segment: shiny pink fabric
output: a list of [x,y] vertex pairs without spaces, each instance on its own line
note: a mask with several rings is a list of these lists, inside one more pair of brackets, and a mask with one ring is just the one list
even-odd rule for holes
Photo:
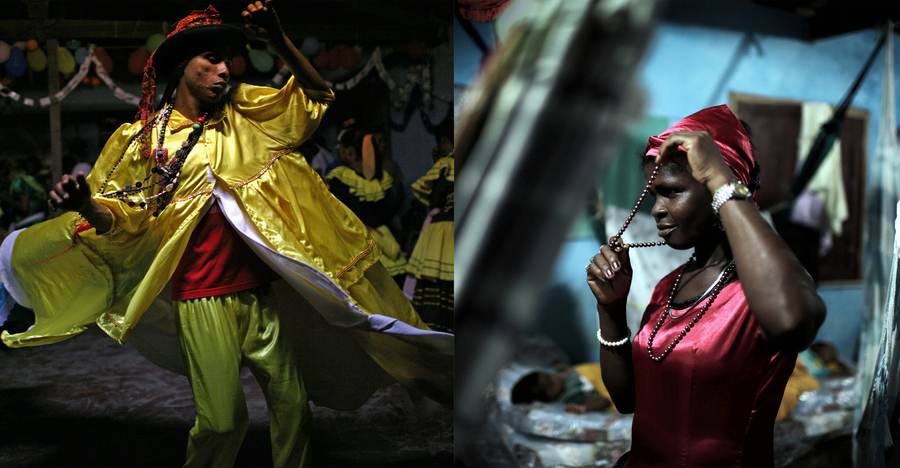
[[755,164],[750,139],[740,121],[734,114],[727,105],[724,104],[699,111],[681,120],[659,135],[650,137],[645,152],[647,156],[656,156],[661,145],[670,134],[679,131],[707,131],[715,141],[726,162],[741,182],[751,188],[755,196],[756,183],[751,175],[751,170]]
[[[652,330],[664,310],[669,290],[680,269],[666,276],[656,287],[633,345],[633,367],[635,375],[636,401],[632,433],[632,450],[626,467],[772,466],[774,462],[773,447],[773,427],[787,381],[794,367],[796,353],[770,353],[761,337],[757,321],[750,311],[739,280],[725,286],[711,307],[662,362],[652,362],[647,353],[647,343]],[[679,319],[667,319],[654,338],[653,351],[657,357],[705,303],[705,298],[698,306]]]

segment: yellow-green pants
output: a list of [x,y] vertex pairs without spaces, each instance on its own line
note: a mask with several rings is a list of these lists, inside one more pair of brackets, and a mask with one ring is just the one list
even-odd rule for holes
[[312,415],[294,353],[286,336],[281,333],[278,312],[269,285],[249,290],[206,298],[174,302],[183,357],[187,368],[196,406],[197,418],[189,436],[186,467],[228,467],[233,465],[247,429],[249,417],[240,377],[241,365],[248,365],[263,390],[268,407],[274,466],[279,467],[302,466],[305,461]]

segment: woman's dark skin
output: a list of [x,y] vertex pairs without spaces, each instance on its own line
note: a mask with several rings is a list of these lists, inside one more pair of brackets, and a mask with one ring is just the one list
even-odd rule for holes
[[[671,134],[661,146],[654,162],[662,167],[649,192],[656,197],[652,212],[663,237],[671,247],[681,250],[693,248],[697,259],[685,272],[674,300],[681,301],[700,295],[712,284],[726,265],[733,259],[750,309],[759,324],[761,335],[772,351],[798,352],[810,346],[825,318],[826,308],[818,294],[813,280],[781,238],[764,219],[751,200],[730,200],[720,208],[721,223],[725,228],[724,233],[716,226],[717,220],[711,207],[712,193],[735,178],[711,136],[705,131],[684,131]],[[627,336],[625,306],[633,274],[628,249],[610,240],[616,247],[604,245],[588,266],[588,284],[596,298],[602,336],[608,341],[615,341]],[[601,346],[600,358],[604,382],[618,410],[624,413],[634,412],[635,398],[631,343],[616,347]],[[654,164],[646,164],[645,175],[649,178]]]

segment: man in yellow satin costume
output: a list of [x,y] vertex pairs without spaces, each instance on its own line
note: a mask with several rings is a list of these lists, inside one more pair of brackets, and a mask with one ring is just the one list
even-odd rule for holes
[[[269,1],[250,4],[243,13],[248,28],[273,49],[293,74],[281,90],[241,84],[227,90],[230,60],[248,41],[240,29],[222,24],[216,9],[197,10],[181,21],[151,57],[145,70],[138,122],[123,125],[109,138],[90,176],[63,177],[51,193],[50,207],[68,212],[54,219],[11,234],[0,247],[0,279],[15,301],[35,311],[36,323],[29,331],[1,337],[11,347],[55,343],[79,333],[95,323],[116,341],[125,342],[144,314],[174,313],[181,353],[197,407],[197,420],[189,436],[186,466],[232,466],[249,422],[238,373],[247,364],[262,385],[269,408],[274,465],[299,466],[305,463],[311,417],[304,380],[313,395],[312,382],[349,388],[357,400],[369,397],[375,378],[363,383],[318,377],[321,370],[367,380],[362,359],[409,387],[449,406],[452,401],[452,336],[428,329],[379,261],[380,251],[363,223],[333,195],[295,149],[315,131],[334,95],[325,82],[285,35]],[[284,279],[295,296],[289,307],[276,308],[272,281]],[[290,340],[285,320],[299,318],[301,340]],[[158,108],[155,104],[156,77],[169,81]],[[173,300],[171,310],[157,298],[170,282]],[[321,364],[307,379],[299,377],[307,359]],[[324,358],[333,354],[339,363]]]

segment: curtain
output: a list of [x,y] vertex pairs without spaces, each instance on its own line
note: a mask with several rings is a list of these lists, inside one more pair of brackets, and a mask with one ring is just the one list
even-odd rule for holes
[[[805,189],[798,195],[791,212],[791,222],[814,229],[820,233],[820,246],[819,255],[824,256],[833,246],[832,236],[841,236],[843,223],[849,218],[849,214],[841,163],[841,139],[836,137],[833,145],[821,163]],[[822,126],[831,119],[835,111],[829,104],[820,102],[803,102],[801,108],[801,122],[798,144],[797,172],[798,174]]]

